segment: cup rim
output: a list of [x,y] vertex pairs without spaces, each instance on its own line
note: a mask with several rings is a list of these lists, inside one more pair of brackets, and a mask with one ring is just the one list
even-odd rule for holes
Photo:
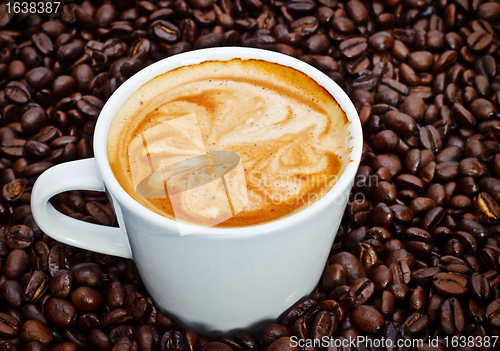
[[109,163],[107,153],[107,137],[111,121],[120,107],[138,88],[154,78],[162,74],[178,67],[200,63],[206,61],[227,61],[235,58],[248,59],[257,59],[275,63],[294,68],[306,74],[329,92],[337,101],[349,120],[349,146],[351,150],[349,154],[350,161],[337,181],[330,191],[319,200],[310,206],[294,214],[272,222],[245,227],[217,228],[205,228],[193,225],[197,230],[188,236],[208,236],[233,238],[244,236],[253,236],[270,232],[283,227],[292,226],[322,209],[350,188],[355,177],[361,159],[363,140],[362,128],[358,114],[352,102],[346,93],[328,76],[311,65],[290,56],[275,52],[261,49],[236,47],[222,47],[196,50],[168,57],[146,67],[125,81],[112,95],[105,104],[101,111],[96,124],[93,143],[94,149],[94,155],[98,169],[108,192],[121,206],[125,206],[131,211],[147,221],[169,229],[169,235],[178,232],[178,222],[158,214],[142,205],[132,198],[121,186],[114,176]]

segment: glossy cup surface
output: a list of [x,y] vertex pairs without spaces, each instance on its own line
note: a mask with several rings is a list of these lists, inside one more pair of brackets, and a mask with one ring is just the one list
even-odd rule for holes
[[[263,322],[275,319],[295,302],[312,291],[319,280],[344,211],[360,160],[362,147],[362,133],[359,118],[353,104],[343,90],[326,75],[309,65],[291,57],[273,52],[257,49],[229,47],[198,50],[170,57],[147,67],[126,81],[109,99],[102,110],[94,133],[94,153],[98,168],[116,212],[120,226],[127,233],[134,259],[147,289],[157,306],[181,322],[188,324],[201,332],[226,331],[241,328],[257,328]],[[320,200],[306,209],[289,217],[267,224],[250,227],[229,229],[209,228],[187,236],[180,236],[176,223],[149,210],[132,199],[121,187],[114,177],[108,162],[106,150],[106,139],[112,118],[123,103],[137,88],[157,76],[177,67],[198,63],[208,60],[229,60],[234,58],[258,59],[274,62],[300,70],[328,90],[335,98],[347,115],[350,122],[349,131],[350,162],[334,187]]]

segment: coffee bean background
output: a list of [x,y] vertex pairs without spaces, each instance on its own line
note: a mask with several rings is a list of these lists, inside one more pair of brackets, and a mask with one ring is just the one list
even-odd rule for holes
[[[361,335],[396,340],[439,338],[439,346],[423,345],[414,350],[446,350],[445,336],[495,336],[500,334],[500,70],[500,2],[482,0],[258,0],[64,1],[56,14],[6,14],[0,5],[0,350],[195,351],[297,351],[290,343],[290,337],[347,339]],[[104,101],[129,77],[154,61],[190,50],[217,46],[248,46],[277,51],[301,59],[326,73],[350,95],[359,113],[364,130],[363,156],[348,205],[320,283],[311,296],[294,305],[258,336],[244,330],[212,340],[188,326],[180,326],[155,308],[146,292],[133,262],[77,249],[54,241],[39,229],[30,212],[30,193],[37,176],[57,163],[92,157],[92,133]],[[63,214],[89,222],[116,226],[116,219],[105,193],[76,190],[53,197],[53,203]],[[470,345],[455,350],[489,350],[493,347]],[[302,347],[301,351],[334,351],[324,348]],[[377,350],[412,350],[396,347]],[[373,350],[361,344],[356,350]]]

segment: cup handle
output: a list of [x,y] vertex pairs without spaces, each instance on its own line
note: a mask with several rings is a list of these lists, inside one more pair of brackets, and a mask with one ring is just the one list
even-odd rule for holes
[[94,158],[63,163],[50,168],[39,176],[32,189],[31,202],[32,215],[40,228],[51,237],[63,243],[88,250],[130,259],[133,258],[128,238],[122,229],[94,224],[72,218],[61,213],[54,208],[49,201],[53,196],[65,191],[76,190],[85,190],[104,191],[105,187],[100,175]]

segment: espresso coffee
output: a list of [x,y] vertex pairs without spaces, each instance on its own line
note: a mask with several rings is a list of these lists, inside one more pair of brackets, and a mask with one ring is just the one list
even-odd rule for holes
[[263,224],[289,216],[306,208],[320,199],[333,187],[349,161],[347,117],[331,94],[305,74],[292,68],[259,60],[246,60],[234,59],[229,61],[212,61],[185,66],[168,72],[146,83],[130,96],[116,114],[110,126],[107,142],[108,159],[115,177],[128,194],[145,207],[163,216],[185,223],[208,227],[242,227]]

